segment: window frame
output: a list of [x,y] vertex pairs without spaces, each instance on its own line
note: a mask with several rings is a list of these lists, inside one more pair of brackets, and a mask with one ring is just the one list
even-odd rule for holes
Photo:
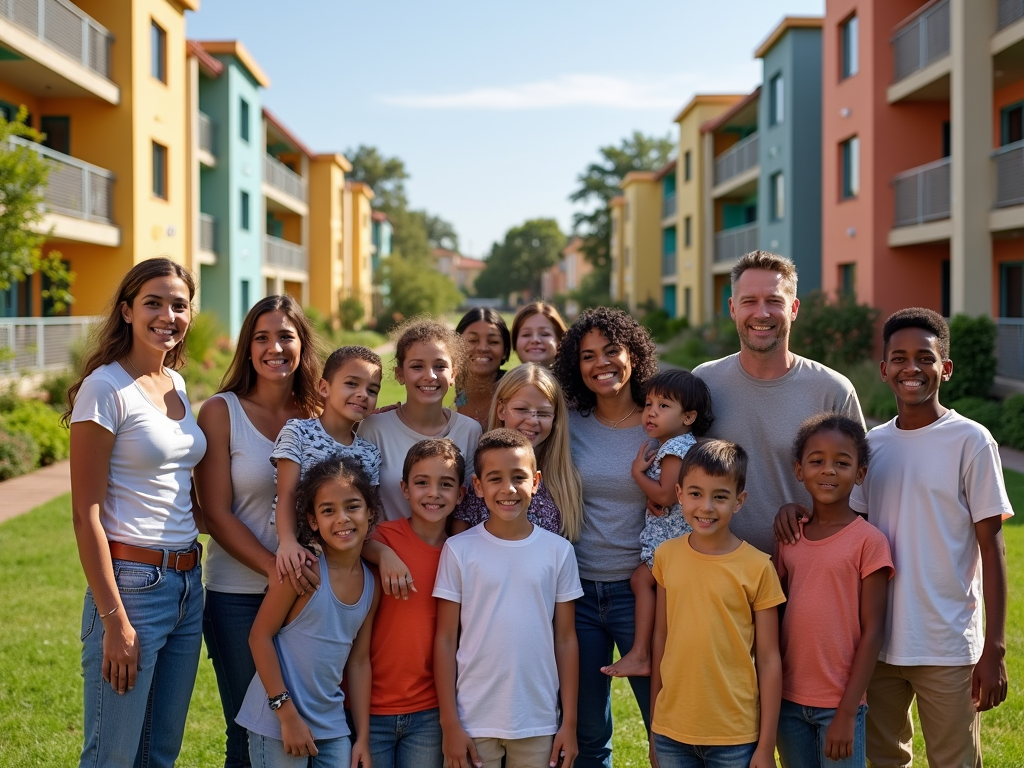
[[860,162],[859,135],[854,135],[840,143],[840,200],[849,200],[858,198],[860,191]]
[[151,191],[154,198],[169,201],[169,180],[168,176],[169,162],[169,148],[153,139],[151,146],[152,163],[151,164],[152,180]]
[[150,50],[150,73],[153,78],[166,85],[168,81],[167,50],[167,32],[156,20],[151,18]]
[[251,132],[250,127],[251,119],[250,106],[248,101],[243,97],[239,97],[239,135],[241,139],[247,143],[250,141]]
[[247,232],[251,230],[251,196],[247,190],[240,190],[240,229]]
[[770,208],[769,210],[771,222],[780,222],[784,220],[785,216],[785,183],[784,172],[780,170],[770,175],[769,180]]
[[691,150],[686,150],[684,153],[684,183],[688,183],[692,177],[692,155]]
[[785,113],[784,96],[785,92],[784,73],[778,72],[769,79],[769,126],[774,127],[783,124],[785,119]]
[[859,24],[858,17],[855,12],[840,24],[840,80],[844,80],[859,73]]

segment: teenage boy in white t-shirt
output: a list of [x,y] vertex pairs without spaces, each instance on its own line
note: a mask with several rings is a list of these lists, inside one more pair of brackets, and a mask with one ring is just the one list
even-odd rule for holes
[[[481,437],[475,456],[474,489],[486,504],[490,519],[445,542],[432,596],[438,598],[434,667],[443,736],[443,750],[448,766],[497,768],[505,755],[509,766],[572,765],[578,751],[576,736],[578,672],[578,654],[573,601],[583,595],[573,548],[567,540],[531,524],[525,515],[540,480],[531,443],[517,431],[497,428]],[[558,720],[559,701],[563,712],[560,726]]]

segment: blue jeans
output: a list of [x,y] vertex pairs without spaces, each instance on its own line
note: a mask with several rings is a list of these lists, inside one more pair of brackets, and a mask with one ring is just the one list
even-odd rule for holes
[[104,629],[90,590],[86,590],[82,623],[84,695],[84,744],[80,762],[81,768],[120,766],[142,768],[172,768],[179,753],[189,704],[195,681],[202,642],[203,591],[200,566],[186,572],[177,572],[150,565],[115,559],[113,563],[115,578],[125,613],[137,634],[140,653],[139,671],[134,688],[123,695],[116,693],[102,675]]
[[203,631],[208,653],[214,668],[226,724],[226,741],[225,768],[247,768],[250,764],[247,731],[234,721],[249,685],[256,672],[248,642],[250,630],[263,600],[263,594],[239,594],[219,592],[207,589],[203,619]]
[[373,768],[442,768],[444,761],[442,746],[442,730],[440,724],[438,707],[428,710],[402,715],[371,715],[369,728],[370,748]]
[[284,751],[284,746],[282,741],[260,735],[249,731],[248,736],[251,763],[254,768],[349,768],[351,761],[351,752],[352,742],[348,736],[331,739],[313,740],[319,754],[311,757],[300,757],[289,755]]
[[802,705],[783,699],[781,705],[777,741],[778,751],[784,768],[862,768],[866,765],[865,736],[866,705],[860,705],[855,719],[853,753],[850,757],[840,761],[829,760],[825,755],[826,733],[837,710]]
[[653,737],[659,768],[749,768],[750,761],[757,747],[757,742],[737,745],[709,746],[689,745],[655,733]]
[[[577,768],[611,768],[613,725],[611,707],[611,678],[600,671],[602,667],[612,663],[614,646],[627,652],[633,645],[635,598],[628,579],[614,582],[582,581],[584,595],[576,601],[575,617],[580,663],[577,731],[579,755],[575,764]],[[629,681],[646,727],[650,729],[650,677],[630,677]]]

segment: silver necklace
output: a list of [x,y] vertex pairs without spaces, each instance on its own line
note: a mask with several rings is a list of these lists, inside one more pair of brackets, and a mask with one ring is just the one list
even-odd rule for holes
[[[137,376],[142,379],[144,376],[134,365],[131,361],[127,354],[123,359]],[[161,375],[167,375],[162,366],[161,367]]]
[[614,429],[620,424],[634,414],[637,408],[635,403],[630,412],[626,414],[623,418],[613,423],[612,422],[601,417],[597,414],[596,409],[593,413],[598,420]]

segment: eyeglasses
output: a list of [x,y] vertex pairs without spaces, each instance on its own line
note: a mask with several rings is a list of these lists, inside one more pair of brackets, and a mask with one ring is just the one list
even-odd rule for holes
[[528,418],[533,418],[539,421],[551,421],[555,418],[553,411],[539,410],[517,407],[513,407],[509,410],[522,421]]

